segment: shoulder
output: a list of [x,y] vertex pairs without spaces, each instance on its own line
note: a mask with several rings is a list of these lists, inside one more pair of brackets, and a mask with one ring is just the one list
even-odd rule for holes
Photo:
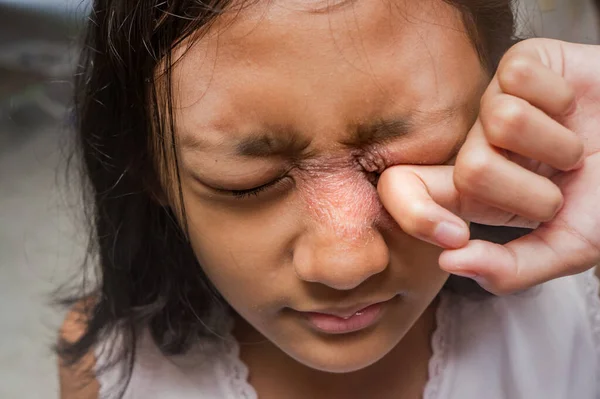
[[230,392],[231,386],[239,373],[237,369],[238,363],[236,344],[218,339],[204,338],[199,340],[183,354],[177,355],[165,355],[155,343],[148,328],[140,332],[136,342],[135,363],[127,391],[131,397],[143,397],[149,399],[173,399],[238,397]]
[[230,393],[233,382],[239,374],[236,361],[236,343],[207,337],[197,340],[184,353],[176,355],[165,354],[156,343],[150,329],[148,325],[139,328],[134,338],[120,330],[110,333],[96,344],[95,357],[96,382],[100,397],[111,397],[117,391],[122,399],[144,398],[149,399],[182,399],[201,398],[212,399],[228,397],[240,397]]
[[[64,357],[59,356],[58,362],[61,399],[95,399],[99,397],[99,385],[96,379],[95,374],[96,359],[93,351],[86,354],[75,362],[70,361]],[[81,302],[73,307],[67,314],[63,322],[59,332],[59,348],[77,342],[84,334],[87,328],[87,319],[86,310],[90,304]]]
[[[92,346],[90,350],[74,363],[65,357],[59,357],[59,368],[61,399],[96,399],[100,397],[111,397],[115,394],[124,399],[143,397],[147,399],[169,399],[238,397],[237,390],[244,388],[244,366],[238,358],[239,346],[231,334],[227,333],[220,337],[209,337],[199,338],[185,353],[178,355],[167,355],[162,352],[153,338],[150,328],[146,325],[138,330],[134,338],[119,329],[115,329],[99,338]],[[60,330],[59,347],[77,342],[85,334],[91,310],[90,302],[82,302],[73,307],[66,316]]]

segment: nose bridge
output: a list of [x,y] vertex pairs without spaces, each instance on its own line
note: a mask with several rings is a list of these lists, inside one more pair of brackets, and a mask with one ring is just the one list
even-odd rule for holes
[[314,180],[311,187],[304,187],[302,190],[309,220],[306,234],[300,241],[294,261],[297,275],[303,280],[322,283],[337,289],[346,290],[354,288],[371,276],[381,272],[387,267],[389,255],[387,247],[383,239],[374,227],[383,209],[378,197],[376,189],[357,171],[348,171]]
[[307,206],[313,224],[317,225],[317,230],[330,230],[342,240],[355,241],[368,230],[370,230],[381,214],[382,206],[375,187],[370,183],[357,171],[344,171],[312,182],[303,192],[304,201]]

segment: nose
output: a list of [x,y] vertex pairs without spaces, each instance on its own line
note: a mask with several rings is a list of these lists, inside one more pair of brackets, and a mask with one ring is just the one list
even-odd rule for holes
[[295,247],[293,261],[296,274],[302,280],[315,283],[321,283],[337,290],[350,290],[358,286],[370,277],[382,272],[386,269],[389,262],[389,251],[382,236],[377,230],[370,228],[357,235],[355,234],[351,237],[329,229],[325,229],[302,236]]

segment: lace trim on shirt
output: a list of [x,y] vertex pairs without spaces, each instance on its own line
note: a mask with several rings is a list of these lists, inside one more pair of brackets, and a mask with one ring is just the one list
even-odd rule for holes
[[257,399],[258,396],[255,390],[248,381],[249,373],[248,367],[243,362],[240,357],[240,348],[239,344],[232,333],[234,323],[232,318],[227,329],[226,339],[224,340],[225,356],[226,378],[228,378],[229,386],[234,395],[232,399]]
[[[600,362],[600,282],[594,273],[595,269],[589,270],[591,271],[586,272],[583,280],[586,293],[586,298],[587,310],[591,326],[598,361]],[[600,366],[598,369],[598,381],[600,381]]]
[[[447,354],[450,343],[450,330],[452,319],[449,309],[451,300],[445,295],[440,295],[440,302],[436,314],[436,329],[432,336],[432,356],[429,362],[429,378],[424,391],[423,399],[440,399],[440,393],[447,364],[448,358]],[[240,348],[239,344],[232,333],[233,325],[232,319],[228,327],[227,339],[224,340],[225,350],[225,361],[227,370],[226,374],[229,380],[229,384],[231,391],[235,394],[234,398],[253,399],[258,399],[257,393],[248,381],[249,372],[248,368],[243,362],[240,357]]]
[[429,378],[424,391],[423,399],[436,399],[440,398],[440,391],[442,387],[443,380],[447,366],[448,358],[447,354],[450,343],[450,335],[449,333],[452,320],[449,309],[450,305],[450,299],[447,295],[441,294],[440,301],[436,314],[436,321],[437,325],[432,337],[432,349],[433,353],[429,363]]

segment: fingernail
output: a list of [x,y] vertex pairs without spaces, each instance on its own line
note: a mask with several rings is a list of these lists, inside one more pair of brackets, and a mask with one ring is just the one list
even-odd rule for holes
[[434,237],[438,243],[445,247],[456,248],[463,247],[468,239],[467,232],[463,226],[458,225],[451,222],[444,221],[439,223],[436,227],[434,231]]

